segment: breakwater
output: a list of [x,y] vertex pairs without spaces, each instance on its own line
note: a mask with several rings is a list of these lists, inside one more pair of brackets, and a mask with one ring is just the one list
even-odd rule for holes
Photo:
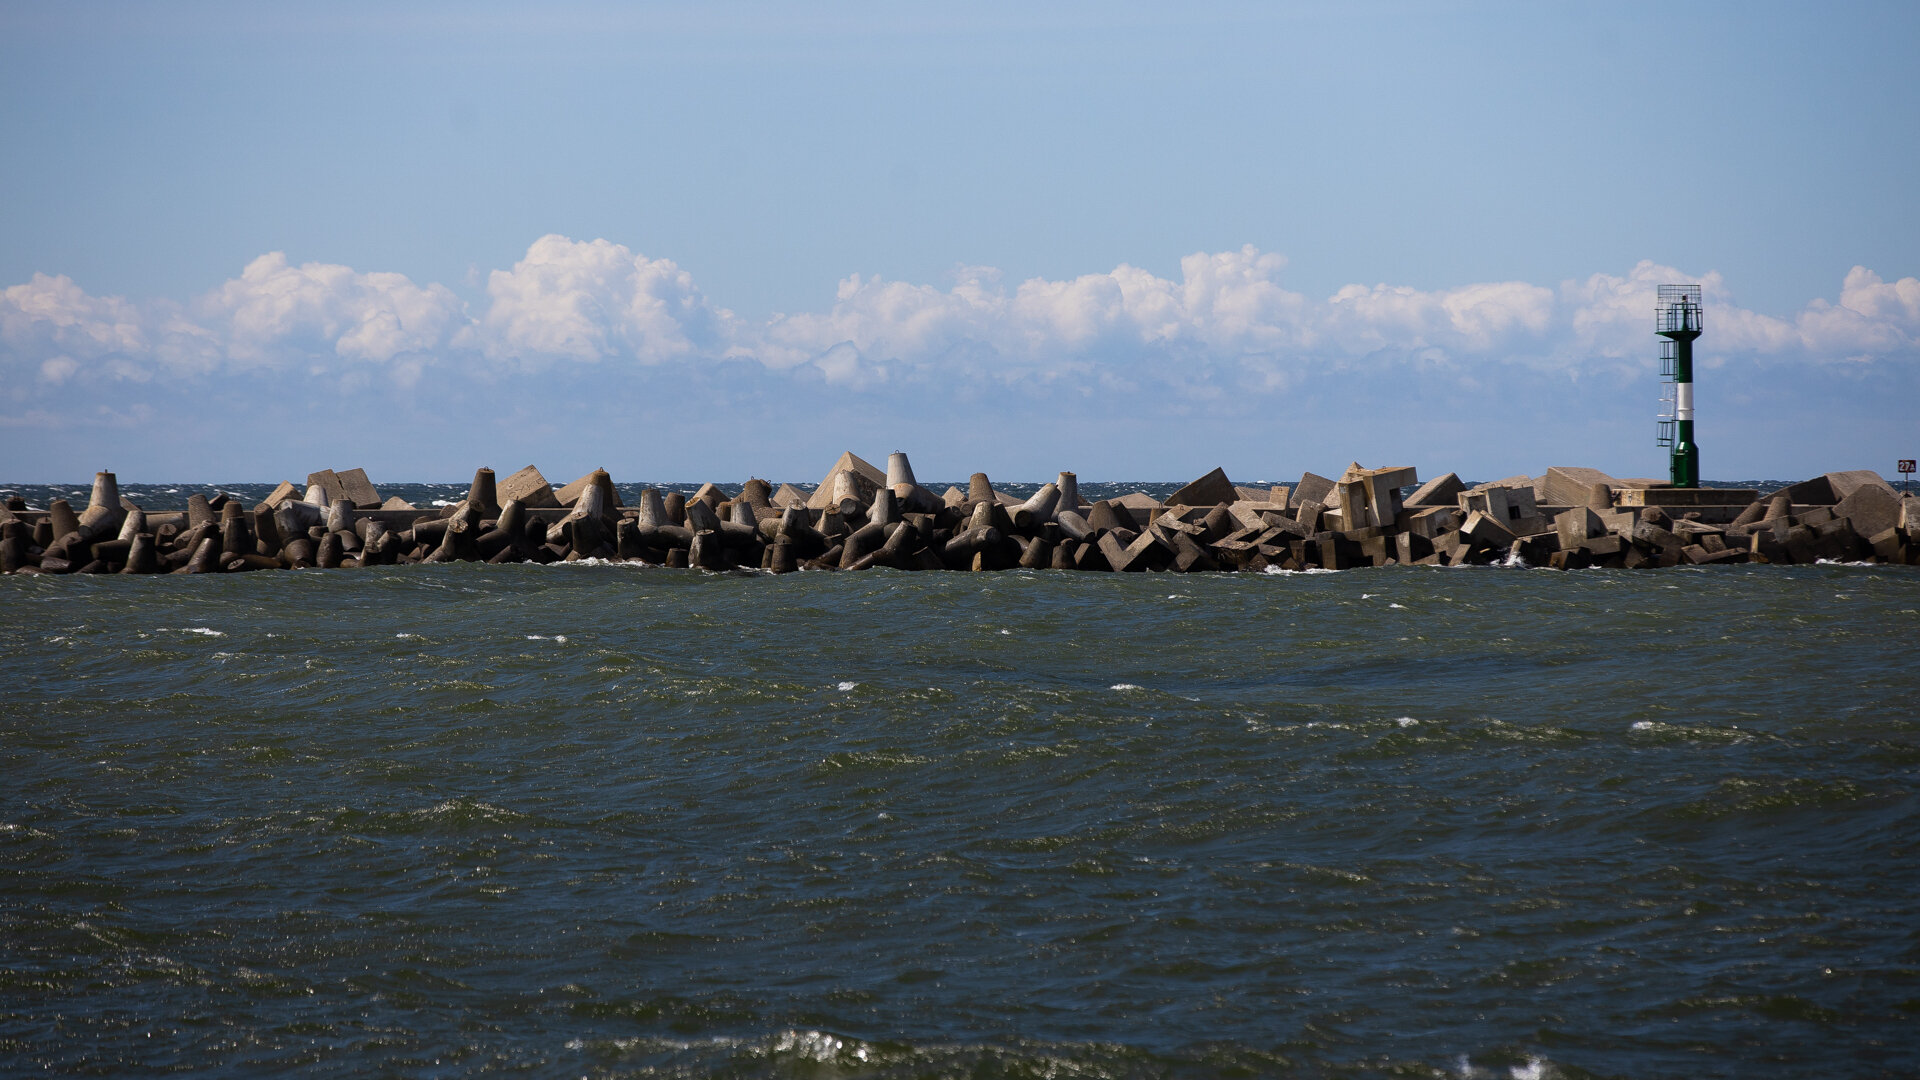
[[690,494],[644,489],[626,506],[610,474],[599,469],[556,490],[533,465],[500,480],[491,468],[479,468],[463,500],[427,508],[381,496],[362,470],[313,472],[303,486],[286,482],[252,507],[224,495],[193,495],[182,509],[147,508],[121,496],[113,473],[99,473],[83,512],[61,499],[38,511],[16,497],[0,515],[0,573],[201,573],[479,561],[492,563],[621,560],[708,570],[1002,570],[1016,568],[1114,572],[1345,569],[1359,566],[1507,564],[1630,569],[1728,563],[1809,564],[1825,560],[1906,564],[1920,559],[1920,501],[1900,494],[1871,470],[1827,473],[1762,496],[1756,489],[1682,488],[1570,466],[1468,487],[1453,472],[1422,483],[1413,468],[1351,466],[1333,478],[1306,472],[1293,486],[1244,487],[1218,469],[1158,498],[1144,491],[1087,501],[1069,471],[1022,499],[997,489],[984,473],[939,495],[917,482],[905,453],[892,454],[885,472],[848,452],[811,488],[751,479],[732,494],[711,483]]

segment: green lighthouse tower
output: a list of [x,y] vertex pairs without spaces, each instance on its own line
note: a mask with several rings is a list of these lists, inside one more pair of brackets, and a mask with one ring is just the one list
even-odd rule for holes
[[1658,445],[1671,448],[1670,480],[1678,488],[1698,488],[1700,476],[1698,446],[1694,439],[1693,343],[1702,332],[1701,288],[1697,285],[1660,285],[1658,291],[1655,332],[1661,339],[1662,377],[1669,381],[1663,399],[1669,408],[1659,421]]

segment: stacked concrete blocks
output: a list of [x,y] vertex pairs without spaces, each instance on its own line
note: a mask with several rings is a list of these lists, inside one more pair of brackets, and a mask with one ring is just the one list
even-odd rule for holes
[[1828,473],[1761,499],[1752,491],[1671,488],[1570,466],[1467,489],[1451,472],[1421,486],[1414,468],[1349,466],[1336,481],[1308,472],[1293,487],[1238,488],[1217,468],[1160,501],[1141,493],[1085,504],[1069,471],[1022,501],[996,489],[983,472],[941,497],[919,484],[904,453],[892,454],[885,473],[848,452],[812,491],[751,479],[732,498],[710,483],[690,497],[646,488],[633,507],[623,506],[609,473],[596,469],[556,492],[532,465],[498,482],[492,469],[478,469],[465,499],[450,508],[420,509],[379,495],[362,470],[315,472],[303,487],[285,483],[251,510],[224,496],[191,496],[184,510],[145,509],[121,497],[113,473],[97,474],[88,505],[78,514],[64,499],[36,512],[17,502],[0,512],[0,572],[14,574],[231,572],[278,568],[336,569],[417,563],[624,560],[712,571],[1069,569],[1110,573],[1344,569],[1357,566],[1522,564],[1563,568],[1853,561],[1920,564],[1920,499],[1902,496],[1871,471]]

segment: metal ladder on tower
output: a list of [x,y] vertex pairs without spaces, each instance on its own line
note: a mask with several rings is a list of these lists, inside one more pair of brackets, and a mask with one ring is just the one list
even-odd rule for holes
[[1675,442],[1677,422],[1676,415],[1677,385],[1674,381],[1676,370],[1677,344],[1669,339],[1662,339],[1660,347],[1660,373],[1662,380],[1660,402],[1661,408],[1657,418],[1656,446],[1671,449]]

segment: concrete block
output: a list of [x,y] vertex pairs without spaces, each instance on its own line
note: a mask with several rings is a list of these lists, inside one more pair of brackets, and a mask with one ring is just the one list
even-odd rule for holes
[[1219,564],[1207,550],[1191,536],[1183,533],[1175,534],[1174,555],[1170,568],[1179,572],[1211,572],[1220,569]]
[[803,508],[807,507],[811,494],[789,483],[784,483],[768,497],[771,505],[782,510],[795,507]]
[[1294,520],[1303,532],[1309,534],[1321,531],[1321,520],[1325,514],[1325,509],[1322,503],[1315,499],[1310,499],[1303,502],[1297,502],[1294,511]]
[[1836,503],[1844,501],[1848,497],[1864,487],[1880,487],[1892,492],[1892,488],[1875,470],[1853,470],[1841,472],[1830,472],[1823,475],[1832,492]]
[[[845,471],[855,474],[873,488],[888,486],[886,473],[851,452],[847,451],[842,454],[825,476],[830,477],[835,473]],[[827,486],[824,479],[821,487]]]
[[1411,565],[1428,556],[1434,554],[1435,549],[1432,538],[1408,532],[1402,532],[1394,537],[1395,547],[1395,558],[1403,565]]
[[1589,508],[1581,506],[1567,510],[1556,517],[1554,523],[1561,550],[1569,550],[1585,545],[1589,537],[1599,536],[1606,531],[1597,514]]
[[1216,506],[1197,523],[1203,532],[1195,537],[1203,544],[1223,539],[1233,531],[1236,526],[1236,520],[1227,506]]
[[1413,533],[1429,540],[1444,532],[1457,529],[1464,523],[1467,513],[1456,506],[1438,506],[1410,507],[1395,518],[1394,525],[1399,530]]
[[1306,471],[1291,493],[1291,501],[1296,507],[1304,502],[1314,502],[1324,508],[1333,491],[1334,483],[1331,479]]
[[1361,471],[1361,477],[1373,486],[1397,490],[1418,485],[1417,468],[1410,466],[1380,467]]
[[887,469],[883,481],[884,487],[893,488],[902,484],[917,486],[918,482],[912,469],[908,456],[905,452],[896,451],[889,454]]
[[1383,566],[1396,559],[1397,547],[1395,540],[1384,535],[1378,535],[1365,538],[1360,543],[1360,552],[1362,560],[1370,563],[1375,566]]
[[1069,471],[1058,472],[1056,483],[1060,491],[1060,495],[1056,505],[1056,512],[1067,511],[1080,512],[1084,504],[1078,492],[1077,483],[1077,474]]
[[1512,535],[1531,535],[1552,528],[1551,524],[1541,515],[1533,488],[1526,486],[1483,485],[1460,495],[1461,508],[1471,512],[1480,512],[1500,523]]
[[695,533],[719,531],[721,523],[713,506],[705,500],[693,499],[687,501],[685,508],[685,525]]
[[1367,509],[1374,525],[1391,526],[1402,508],[1401,490],[1417,484],[1417,471],[1411,467],[1383,467],[1365,471],[1363,477]]
[[1911,533],[1920,532],[1920,499],[1910,495],[1901,499],[1899,527]]
[[282,481],[266,499],[259,505],[269,510],[277,508],[282,502],[292,500],[297,501],[302,497],[303,491],[288,481]]
[[[1889,527],[1867,539],[1869,543],[1878,557],[1890,563],[1903,564],[1907,562],[1906,544],[1899,530],[1894,527]],[[96,556],[98,553],[98,545],[96,545]]]
[[1351,478],[1355,470],[1349,470],[1335,486],[1333,502],[1329,504],[1329,512],[1337,512],[1342,524],[1333,527],[1343,531],[1371,526],[1378,523],[1369,506],[1368,487],[1364,478]]
[[1023,528],[1036,528],[1052,520],[1060,498],[1060,489],[1056,483],[1048,482],[1040,487],[1034,495],[1016,508],[1013,517],[1015,524]]
[[307,479],[308,488],[319,487],[324,498],[320,505],[329,506],[335,501],[349,497],[339,477],[333,470],[328,469],[310,473]]
[[874,483],[857,470],[841,469],[828,474],[808,499],[806,507],[814,510],[843,509],[849,500],[860,506],[868,505],[882,485]]
[[1248,528],[1263,528],[1268,525],[1262,513],[1285,513],[1286,508],[1264,500],[1250,500],[1242,499],[1231,504],[1226,508],[1232,518],[1242,526]]
[[1540,500],[1540,494],[1536,486],[1534,478],[1526,474],[1516,474],[1516,475],[1481,484],[1466,490],[1466,494],[1478,493],[1492,487],[1513,488],[1524,488],[1535,492],[1536,502]]
[[1207,506],[1231,504],[1239,499],[1239,495],[1222,468],[1216,468],[1203,476],[1192,481],[1167,497],[1166,504],[1172,506]]
[[1420,486],[1413,494],[1405,499],[1404,504],[1407,508],[1426,507],[1452,507],[1458,505],[1458,496],[1465,488],[1456,473],[1449,472]]
[[1163,569],[1170,563],[1177,552],[1164,541],[1159,533],[1148,530],[1143,532],[1128,545],[1125,552],[1127,561],[1125,565],[1116,564],[1115,569],[1124,572],[1134,572]]
[[1471,512],[1460,530],[1460,534],[1483,546],[1496,548],[1501,551],[1508,550],[1516,536],[1503,524],[1483,511]]
[[1094,503],[1090,509],[1086,519],[1091,529],[1106,532],[1121,528],[1134,529],[1136,524],[1124,507],[1115,507],[1111,500],[1102,500]]
[[1727,547],[1719,551],[1710,551],[1702,545],[1685,546],[1681,551],[1688,564],[1700,565],[1743,562],[1747,561],[1747,551]]
[[1624,538],[1616,534],[1609,533],[1591,537],[1581,546],[1595,557],[1604,558],[1621,554],[1630,546]]
[[1858,557],[1860,548],[1865,548],[1864,541],[1857,537],[1844,519],[1836,519],[1812,527],[1813,536],[1812,543],[1816,558],[1838,561],[1853,561]]
[[1615,479],[1595,468],[1560,466],[1548,468],[1543,478],[1544,502],[1551,505],[1574,506],[1588,506],[1593,484],[1612,484]]
[[1074,555],[1074,569],[1081,571],[1103,572],[1112,570],[1101,544],[1093,543],[1080,543]]
[[1620,506],[1658,506],[1672,508],[1735,506],[1743,507],[1759,498],[1756,489],[1687,488],[1657,487],[1653,488],[1622,488],[1617,499]]
[[[188,516],[187,527],[193,529],[217,523],[217,517],[209,501],[203,494],[195,493],[188,498],[187,512]],[[71,525],[63,523],[61,510],[65,507],[67,516],[71,516],[71,512],[64,500],[55,500],[50,506],[56,537],[63,537],[78,527],[76,518]],[[324,518],[325,508],[319,508],[320,515]]]
[[1854,532],[1863,537],[1871,537],[1898,526],[1902,516],[1902,499],[1889,487],[1884,484],[1860,483],[1834,506],[1834,514],[1850,521]]
[[1630,537],[1633,529],[1637,523],[1637,516],[1633,510],[1620,510],[1596,511],[1603,531]]
[[1351,541],[1342,541],[1336,537],[1320,542],[1318,546],[1319,567],[1328,570],[1342,570],[1351,569],[1359,565],[1361,559],[1357,544]]
[[345,495],[359,509],[377,509],[383,500],[363,469],[356,468],[336,474]]
[[535,466],[528,465],[504,480],[496,482],[496,497],[502,505],[511,500],[517,500],[530,510],[557,508],[561,505],[549,483]]
[[1585,550],[1576,548],[1569,550],[1561,550],[1551,553],[1546,563],[1548,567],[1558,570],[1570,570],[1583,569],[1592,565],[1592,559]]
[[1055,515],[1055,523],[1065,535],[1076,541],[1085,542],[1092,536],[1094,530],[1089,520],[1078,512],[1066,510],[1058,510]]
[[1806,481],[1790,485],[1776,492],[1776,498],[1783,497],[1792,505],[1831,505],[1839,500],[1826,476],[1819,476]]
[[883,525],[870,523],[851,533],[844,542],[840,565],[842,569],[852,569],[863,559],[877,551],[886,542],[887,536]]
[[1527,566],[1539,566],[1548,565],[1552,556],[1561,549],[1557,536],[1551,533],[1534,536],[1517,538],[1509,549],[1509,558],[1516,557]]
[[[607,506],[617,509],[623,505],[607,474],[604,469],[596,469],[568,484],[553,494],[559,506],[574,508],[590,486],[599,485]],[[501,499],[520,497],[506,490],[502,484],[498,493]],[[531,508],[534,504],[521,497],[523,503]]]

